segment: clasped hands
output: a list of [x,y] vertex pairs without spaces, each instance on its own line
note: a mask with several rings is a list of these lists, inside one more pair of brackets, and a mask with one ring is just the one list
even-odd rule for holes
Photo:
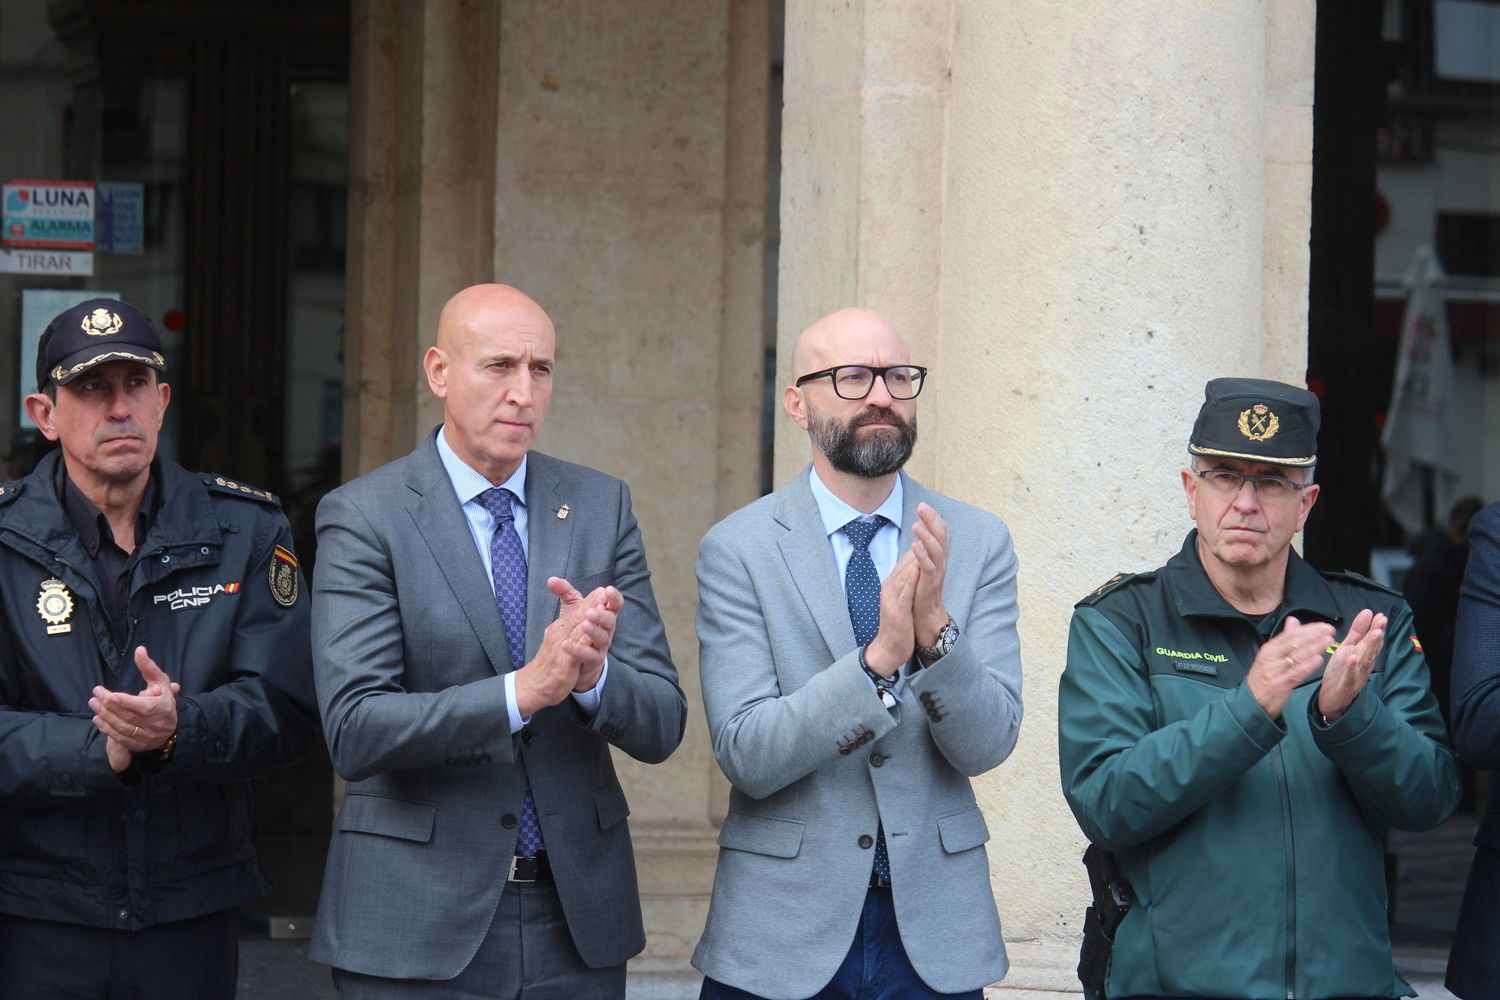
[[146,683],[145,690],[133,695],[96,685],[87,706],[94,712],[93,725],[106,736],[105,748],[110,767],[118,775],[130,765],[134,755],[161,749],[178,728],[176,698],[181,686],[172,681],[149,655],[145,646],[137,646],[134,653],[135,664]]
[[932,506],[919,502],[913,527],[914,541],[881,586],[879,624],[877,634],[865,650],[865,661],[869,668],[882,676],[891,677],[912,658],[915,647],[935,645],[950,617],[943,604],[942,595],[948,552],[947,524]]
[[547,580],[547,588],[560,599],[560,614],[546,629],[536,656],[516,672],[516,707],[523,718],[529,718],[541,708],[559,704],[573,692],[587,692],[597,684],[615,632],[618,613],[624,605],[623,594],[613,586],[598,587],[585,597],[564,578],[552,577]]
[[[1335,636],[1333,625],[1319,622],[1303,623],[1289,615],[1282,631],[1261,647],[1247,676],[1246,682],[1260,706],[1273,720],[1280,717],[1294,689],[1323,667],[1323,655]],[[1317,710],[1330,724],[1342,716],[1368,681],[1375,661],[1383,646],[1387,617],[1365,608],[1356,615],[1343,641],[1328,659],[1318,695]]]

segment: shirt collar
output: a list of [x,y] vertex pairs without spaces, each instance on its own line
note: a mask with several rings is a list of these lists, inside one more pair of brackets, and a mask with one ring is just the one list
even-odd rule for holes
[[[486,477],[463,461],[449,445],[440,425],[436,434],[436,446],[440,459],[461,504],[470,502],[494,486]],[[514,473],[500,486],[510,491],[521,505],[525,507],[526,495],[525,489],[528,456],[523,456],[520,464]]]
[[[87,498],[66,473],[65,462],[59,461],[57,466],[62,503],[68,517],[90,557],[96,558],[102,545],[115,543],[113,532],[104,514]],[[135,519],[133,549],[139,547],[155,517],[157,466],[153,460],[142,496],[141,504]]]
[[[810,468],[809,473],[811,490],[827,535],[831,536],[846,524],[857,518],[866,519],[871,516],[857,510],[833,494],[819,477],[815,468]],[[899,530],[901,525],[903,502],[903,478],[898,475],[891,493],[873,513],[883,516]]]
[[[1202,615],[1214,617],[1250,617],[1234,609],[1217,590],[1203,568],[1197,547],[1198,533],[1194,528],[1188,534],[1180,551],[1166,565],[1163,571],[1170,583],[1178,612],[1185,616]],[[1321,575],[1293,549],[1289,551],[1283,599],[1276,613],[1278,622],[1283,615],[1292,614],[1334,622],[1341,619],[1336,599]]]

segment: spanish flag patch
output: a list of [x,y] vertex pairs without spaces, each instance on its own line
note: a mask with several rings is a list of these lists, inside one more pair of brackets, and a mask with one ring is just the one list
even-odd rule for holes
[[1422,646],[1417,636],[1412,634],[1409,638],[1417,652],[1423,652]]
[[277,545],[273,551],[269,569],[269,589],[274,599],[282,606],[289,607],[296,603],[298,595],[298,562],[294,554],[287,548]]

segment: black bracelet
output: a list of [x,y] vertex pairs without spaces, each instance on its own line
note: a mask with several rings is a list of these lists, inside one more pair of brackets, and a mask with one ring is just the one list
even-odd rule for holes
[[895,677],[887,677],[876,672],[868,665],[865,655],[866,647],[860,647],[858,655],[859,663],[862,669],[875,686],[877,695],[887,708],[892,707],[897,703],[893,693],[896,684]]

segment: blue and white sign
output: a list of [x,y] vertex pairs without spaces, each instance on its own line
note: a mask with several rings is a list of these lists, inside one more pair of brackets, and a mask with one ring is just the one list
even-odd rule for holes
[[127,254],[143,254],[143,184],[138,182],[98,182],[96,186],[97,202],[95,220],[95,249],[102,253]]
[[0,224],[0,244],[7,248],[67,250],[92,250],[94,246],[94,231],[96,192],[93,182],[52,180],[17,180],[4,184],[0,202],[3,206],[3,220]]

